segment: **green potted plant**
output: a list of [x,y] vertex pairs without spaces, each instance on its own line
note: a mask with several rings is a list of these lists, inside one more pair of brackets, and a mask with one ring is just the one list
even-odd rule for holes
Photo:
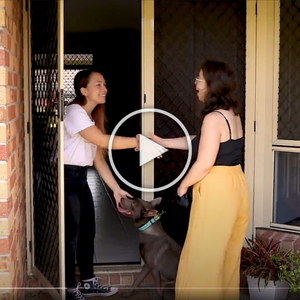
[[253,300],[259,300],[264,299],[269,300],[286,299],[289,291],[294,292],[300,292],[300,261],[299,250],[296,254],[290,251],[287,252],[280,250],[279,243],[274,243],[273,240],[267,243],[262,239],[256,236],[255,240],[247,239],[246,240],[248,246],[242,248],[241,263],[241,270],[247,277],[250,299]]

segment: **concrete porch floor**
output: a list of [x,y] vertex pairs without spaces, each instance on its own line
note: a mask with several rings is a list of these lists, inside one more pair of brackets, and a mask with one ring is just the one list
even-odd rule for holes
[[[136,290],[134,294],[129,298],[122,298],[120,295],[121,292],[124,291],[124,287],[120,287],[120,289],[119,293],[113,296],[109,297],[108,298],[108,299],[113,300],[119,300],[123,299],[134,300],[153,300],[157,299],[155,291],[149,287]],[[47,292],[41,291],[37,292],[27,292],[25,300],[53,300]],[[240,300],[249,300],[249,293],[247,288],[242,288],[240,294]],[[299,300],[299,293],[289,293],[287,300]],[[98,300],[103,299],[103,297],[93,297],[93,299]]]
[[[151,290],[143,288],[143,289],[136,290],[134,294],[129,298],[122,298],[119,294],[126,290],[120,288],[119,293],[113,296],[109,297],[104,297],[113,300],[119,300],[123,299],[134,300],[149,300],[154,299],[154,298],[150,296],[154,294]],[[29,291],[31,292],[26,293],[26,297],[25,300],[53,300],[53,299],[47,291],[39,291],[35,292]],[[93,297],[93,299],[98,300],[103,299],[103,297]]]

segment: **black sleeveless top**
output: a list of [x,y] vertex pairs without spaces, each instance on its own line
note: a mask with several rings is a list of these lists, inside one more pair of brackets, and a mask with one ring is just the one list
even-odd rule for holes
[[[242,137],[238,139],[235,140],[231,139],[231,129],[229,123],[227,119],[221,112],[217,111],[214,111],[221,114],[225,119],[229,129],[230,139],[227,141],[220,143],[219,151],[218,152],[214,166],[235,166],[241,164],[241,160],[242,150],[244,143],[244,138]],[[200,138],[200,134],[199,133],[192,141],[192,160],[196,160],[198,154],[198,150]]]

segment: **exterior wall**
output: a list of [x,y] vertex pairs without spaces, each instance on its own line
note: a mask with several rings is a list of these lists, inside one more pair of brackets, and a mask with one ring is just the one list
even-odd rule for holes
[[274,243],[280,242],[280,248],[284,251],[291,251],[289,250],[295,251],[300,250],[300,233],[293,233],[267,228],[256,228],[256,236],[260,237],[261,238],[267,242],[270,242],[272,239]]
[[7,287],[7,290],[0,290],[0,299],[22,299],[24,290],[9,290],[9,287],[21,287],[26,285],[26,239],[25,178],[24,163],[25,159],[24,152],[24,103],[23,80],[24,76],[23,63],[23,4],[22,0],[1,0],[0,3],[0,288]]

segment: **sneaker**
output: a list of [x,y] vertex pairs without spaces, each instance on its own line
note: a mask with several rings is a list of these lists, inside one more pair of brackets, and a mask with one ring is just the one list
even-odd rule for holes
[[66,294],[66,299],[69,300],[87,300],[80,291],[79,289],[81,285],[81,283],[78,283],[76,288],[68,288]]
[[95,277],[89,280],[85,280],[81,281],[81,286],[80,290],[82,294],[86,297],[106,297],[111,296],[117,293],[118,292],[118,288],[116,287],[110,287],[102,285],[99,283],[97,278]]

